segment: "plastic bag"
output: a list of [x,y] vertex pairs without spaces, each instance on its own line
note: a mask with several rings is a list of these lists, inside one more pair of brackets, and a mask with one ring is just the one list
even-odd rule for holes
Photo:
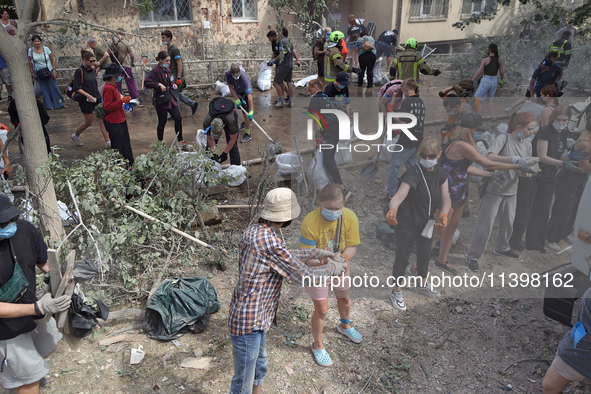
[[307,171],[307,175],[310,180],[315,186],[319,190],[331,182],[331,180],[323,164],[322,159],[323,151],[317,150],[314,155],[314,157],[311,162],[309,166]]
[[[342,140],[344,141],[339,140],[337,147],[337,151],[335,154],[335,162],[339,165],[353,163],[351,143],[351,139],[347,140]],[[351,123],[350,130],[350,137],[352,137],[354,133],[354,127]]]
[[317,73],[316,75],[311,75],[298,81],[294,83],[294,87],[306,87],[311,80],[318,78],[318,77]]
[[277,175],[285,175],[298,174],[302,163],[302,158],[296,154],[292,153],[284,153],[276,156],[275,161],[278,167]]
[[[486,157],[488,155],[489,149],[487,149],[484,142],[482,141],[478,141],[477,146],[477,151],[482,155]],[[470,181],[474,182],[479,183],[482,177],[478,176],[470,175],[469,176]],[[476,163],[472,163],[472,167],[482,170],[486,170],[485,168],[480,165]]]
[[[384,134],[383,143],[385,145],[380,147],[379,160],[383,162],[390,163],[392,155],[392,152],[396,150],[396,151],[400,150],[400,147],[390,147],[391,146],[397,144],[400,135],[397,135],[390,141],[387,140],[387,135],[386,133]],[[388,149],[389,146],[390,148],[390,152]]]
[[272,83],[272,71],[271,67],[267,66],[267,62],[263,61],[260,65],[259,70],[257,81],[257,86],[261,91],[265,91],[271,89]]
[[231,94],[229,87],[228,88],[227,84],[217,81],[215,83],[215,90],[221,94],[223,98],[224,97],[232,95]]
[[207,145],[207,137],[205,134],[204,130],[200,129],[199,128],[196,134],[196,147],[198,147],[200,149],[205,149]]
[[245,167],[241,165],[229,165],[231,166],[221,171],[226,175],[232,178],[227,184],[228,186],[235,187],[240,186],[246,179],[246,175],[247,171]]
[[374,74],[373,79],[373,84],[375,85],[379,85],[381,81],[382,76],[381,65],[382,58],[379,58],[375,63],[373,73]]
[[519,109],[518,113],[527,112],[534,116],[537,120],[540,120],[542,111],[545,107],[539,104],[531,102],[532,101],[527,100],[520,110]]

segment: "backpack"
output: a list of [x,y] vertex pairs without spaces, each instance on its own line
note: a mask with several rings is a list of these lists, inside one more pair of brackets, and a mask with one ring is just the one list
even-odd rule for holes
[[216,97],[210,101],[209,106],[209,114],[211,115],[212,119],[220,117],[224,117],[231,112],[234,111],[235,105],[233,101],[223,97]]
[[587,129],[587,125],[586,112],[591,104],[591,97],[586,100],[587,101],[570,104],[570,108],[572,113],[568,124],[568,128],[571,132],[579,134]]
[[374,48],[374,44],[369,41],[370,40],[366,39],[365,40],[363,44],[361,49],[365,52],[369,52],[373,50]]
[[[73,89],[73,81],[75,73],[74,73],[67,85],[65,93],[66,93],[67,97],[74,100],[74,98],[73,97],[76,92]],[[83,83],[83,75],[84,71],[81,66],[79,68],[81,71],[81,86]]]

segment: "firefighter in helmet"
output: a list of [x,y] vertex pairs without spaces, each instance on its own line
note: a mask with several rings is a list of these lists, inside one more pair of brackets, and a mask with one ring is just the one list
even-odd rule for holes
[[342,71],[349,73],[353,72],[358,74],[362,71],[358,68],[352,67],[349,65],[345,64],[345,59],[342,52],[344,43],[344,34],[340,31],[334,31],[330,34],[329,39],[328,48],[325,55],[325,68],[324,77],[326,84],[334,82],[338,73]]
[[410,78],[414,79],[418,86],[419,76],[419,72],[425,75],[432,75],[437,76],[441,73],[440,70],[430,68],[419,52],[417,50],[418,44],[415,38],[409,38],[406,42],[405,47],[405,51],[401,54],[394,58],[390,66],[389,80],[395,79],[406,80]]

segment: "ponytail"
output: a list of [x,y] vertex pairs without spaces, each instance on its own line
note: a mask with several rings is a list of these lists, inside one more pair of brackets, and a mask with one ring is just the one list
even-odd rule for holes
[[519,126],[524,127],[528,124],[532,122],[536,122],[536,118],[531,114],[527,112],[523,112],[519,113],[514,111],[508,122],[508,127],[507,134],[512,132]]

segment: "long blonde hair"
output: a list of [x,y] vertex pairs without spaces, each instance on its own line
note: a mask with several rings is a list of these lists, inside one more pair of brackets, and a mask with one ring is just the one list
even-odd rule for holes
[[473,138],[471,129],[463,127],[457,126],[452,132],[449,136],[450,140],[454,140],[458,139],[468,143],[472,145],[475,149],[476,148],[476,144]]

